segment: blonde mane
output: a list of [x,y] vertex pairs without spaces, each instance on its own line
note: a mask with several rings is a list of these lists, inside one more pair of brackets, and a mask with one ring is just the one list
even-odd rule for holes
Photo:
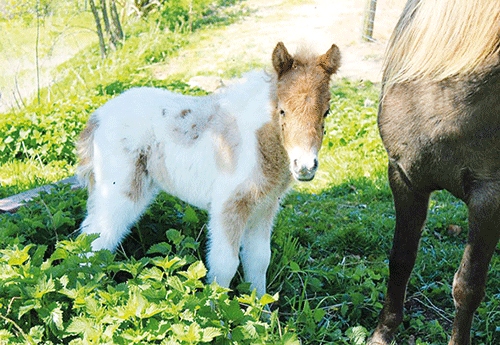
[[318,55],[313,49],[313,48],[308,45],[304,43],[303,43],[298,46],[296,51],[293,57],[295,61],[303,65],[310,64],[310,65],[314,65],[318,56]]
[[397,83],[422,78],[427,78],[438,81],[454,76],[461,76],[478,71],[485,62],[493,58],[498,62],[498,55],[500,51],[500,0],[409,0],[390,40],[386,54],[384,65],[384,81],[385,87]]

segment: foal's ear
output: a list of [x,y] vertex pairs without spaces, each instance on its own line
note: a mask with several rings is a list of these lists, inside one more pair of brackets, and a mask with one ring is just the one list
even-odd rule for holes
[[272,60],[273,66],[277,73],[279,78],[292,67],[293,63],[293,58],[288,52],[285,46],[281,41],[276,46],[273,52],[272,56]]
[[325,54],[318,57],[317,61],[318,65],[322,67],[329,75],[335,74],[340,66],[341,56],[339,49],[334,43],[329,50]]

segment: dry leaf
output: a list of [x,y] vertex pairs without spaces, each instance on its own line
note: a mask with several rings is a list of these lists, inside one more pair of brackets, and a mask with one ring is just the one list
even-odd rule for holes
[[462,231],[463,230],[461,226],[450,224],[448,227],[448,233],[449,235],[458,236]]

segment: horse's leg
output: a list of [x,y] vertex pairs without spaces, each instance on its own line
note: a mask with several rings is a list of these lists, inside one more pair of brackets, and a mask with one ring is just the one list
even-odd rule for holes
[[453,286],[453,295],[456,311],[452,334],[449,345],[461,345],[470,344],[470,329],[474,313],[483,299],[488,267],[500,236],[500,183],[483,183],[479,182],[479,186],[473,190],[468,201],[469,217],[469,234],[467,243],[460,266],[454,277]]
[[396,222],[394,238],[389,263],[389,269],[390,273],[384,307],[380,314],[378,325],[368,344],[390,344],[395,331],[402,321],[403,317],[403,307],[407,283],[415,262],[422,228],[426,218],[430,193],[419,193],[411,189],[406,182],[402,171],[389,164],[389,180],[394,199],[396,215]]
[[210,211],[209,230],[209,246],[207,256],[207,262],[209,270],[207,278],[209,282],[216,280],[219,285],[225,287],[229,287],[230,283],[236,272],[239,265],[239,251],[243,234],[251,212],[255,203],[250,193],[238,192],[225,201],[216,202],[212,202]]
[[278,208],[278,202],[271,205],[265,205],[261,206],[261,210],[251,217],[252,219],[246,229],[242,241],[242,246],[240,255],[244,271],[245,280],[251,283],[251,288],[256,290],[258,296],[263,296],[266,292],[266,273],[270,262],[271,254],[270,244],[273,221]]
[[127,171],[121,171],[121,174],[115,173],[112,179],[105,178],[100,181],[96,181],[95,185],[90,188],[87,204],[87,215],[81,226],[82,233],[89,234],[97,234],[101,235],[92,244],[92,250],[95,251],[103,249],[107,249],[113,251],[128,233],[130,228],[139,218],[156,195],[157,191],[150,183],[144,183],[144,187],[139,193],[133,194],[130,190],[130,179]]

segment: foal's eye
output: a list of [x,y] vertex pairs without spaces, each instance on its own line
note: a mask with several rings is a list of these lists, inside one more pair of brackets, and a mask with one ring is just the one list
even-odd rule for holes
[[282,108],[280,111],[280,115],[283,117],[285,117],[285,112]]

